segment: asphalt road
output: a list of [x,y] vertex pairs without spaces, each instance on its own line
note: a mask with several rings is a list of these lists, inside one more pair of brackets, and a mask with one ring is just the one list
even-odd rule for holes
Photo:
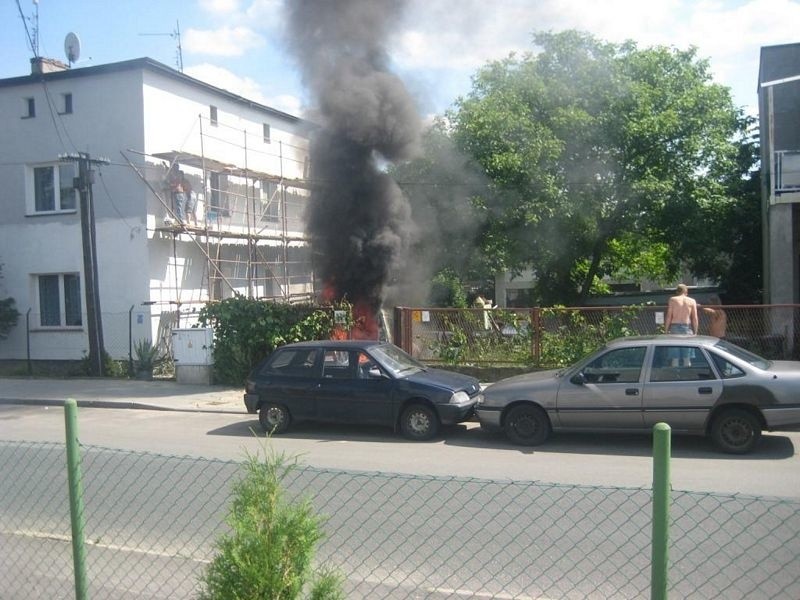
[[[476,423],[469,423],[446,430],[439,439],[424,443],[410,442],[384,428],[301,424],[271,441],[277,450],[301,456],[304,463],[314,467],[427,475],[471,477],[569,484],[650,488],[652,484],[652,441],[647,435],[555,434],[545,445],[533,448],[513,447],[502,435],[484,433]],[[238,460],[259,447],[261,431],[254,415],[217,414],[105,409],[79,409],[79,431],[83,444],[167,454]],[[675,435],[672,441],[672,485],[675,490],[800,498],[800,433],[765,434],[757,451],[741,457],[718,453],[708,439]],[[0,439],[64,442],[63,410],[56,407],[0,406]]]

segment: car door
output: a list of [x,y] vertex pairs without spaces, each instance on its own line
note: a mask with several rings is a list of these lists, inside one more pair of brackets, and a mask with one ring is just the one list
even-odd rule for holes
[[566,378],[559,387],[557,398],[557,419],[559,426],[567,428],[604,428],[619,429],[643,427],[642,404],[642,373],[647,347],[642,345],[629,347],[611,349],[597,357],[582,368],[577,377]]
[[646,426],[650,427],[660,422],[665,422],[676,430],[702,430],[710,411],[722,393],[723,383],[712,368],[705,352],[701,347],[687,342],[679,346],[673,345],[655,345],[646,378],[643,399],[644,421]]
[[301,420],[315,418],[315,397],[318,380],[319,367],[317,363],[318,350],[314,348],[284,348],[277,351],[260,375],[259,390],[262,401],[280,403],[287,407],[293,419]]
[[381,372],[377,364],[363,351],[352,351],[326,350],[324,353],[322,377],[316,391],[316,402],[319,418],[330,421],[352,423],[392,424],[394,420],[392,405],[393,380]]

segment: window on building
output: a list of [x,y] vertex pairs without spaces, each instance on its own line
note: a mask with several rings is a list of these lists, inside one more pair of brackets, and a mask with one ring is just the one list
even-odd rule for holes
[[228,180],[227,175],[215,172],[209,173],[210,195],[210,200],[208,210],[212,219],[220,216],[229,216],[230,212],[228,189]]
[[72,93],[62,93],[63,105],[63,111],[59,114],[72,114],[73,110]]
[[35,100],[32,96],[24,99],[24,109],[23,118],[34,118],[36,115],[35,104]]
[[271,143],[271,134],[270,125],[266,123],[263,123],[263,139],[264,143],[268,144]]
[[261,183],[261,199],[262,221],[277,222],[281,219],[280,200],[280,190],[275,182],[264,180]]
[[40,326],[45,327],[77,327],[82,325],[80,290],[80,278],[78,274],[50,274],[37,276],[38,284],[40,319]]
[[33,167],[33,180],[34,198],[33,207],[35,212],[49,212],[75,210],[77,193],[73,186],[73,181],[77,174],[74,162],[61,164]]
[[210,107],[210,122],[212,126],[217,126],[218,124],[218,114],[217,107],[212,105]]

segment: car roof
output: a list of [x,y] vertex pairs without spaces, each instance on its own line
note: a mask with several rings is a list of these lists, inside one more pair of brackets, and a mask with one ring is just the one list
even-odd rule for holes
[[313,348],[320,347],[348,349],[362,349],[386,344],[386,342],[371,340],[312,340],[293,343],[282,346],[279,348]]
[[720,339],[712,336],[698,335],[660,334],[658,335],[632,336],[628,337],[617,338],[607,343],[605,347],[613,347],[627,345],[647,343],[664,343],[670,345],[680,345],[688,343],[705,346],[714,346]]

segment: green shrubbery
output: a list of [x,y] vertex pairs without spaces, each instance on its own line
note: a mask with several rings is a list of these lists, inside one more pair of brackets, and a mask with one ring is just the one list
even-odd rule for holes
[[[291,342],[329,338],[333,327],[333,307],[321,307],[309,304],[295,305],[238,297],[234,297],[219,302],[207,304],[199,313],[198,320],[201,326],[211,326],[214,331],[214,373],[216,382],[234,385],[242,385],[253,366],[279,346]],[[351,316],[349,303],[334,307],[344,309]]]
[[591,322],[581,310],[572,310],[562,307],[541,309],[541,321],[555,321],[556,325],[543,328],[541,335],[541,347],[540,364],[549,367],[560,367],[567,366],[601,347],[606,341],[637,334],[630,326],[640,310],[634,306],[621,311],[597,313],[589,313],[596,316]]
[[233,498],[227,520],[232,532],[223,536],[216,543],[216,555],[205,571],[201,600],[292,600],[303,594],[314,600],[339,600],[344,598],[341,576],[329,570],[314,570],[313,561],[316,544],[324,537],[321,528],[323,519],[315,514],[309,499],[291,499],[283,488],[284,479],[298,466],[296,460],[288,460],[283,453],[278,454],[264,446],[265,457],[248,455],[244,477],[234,485]]

